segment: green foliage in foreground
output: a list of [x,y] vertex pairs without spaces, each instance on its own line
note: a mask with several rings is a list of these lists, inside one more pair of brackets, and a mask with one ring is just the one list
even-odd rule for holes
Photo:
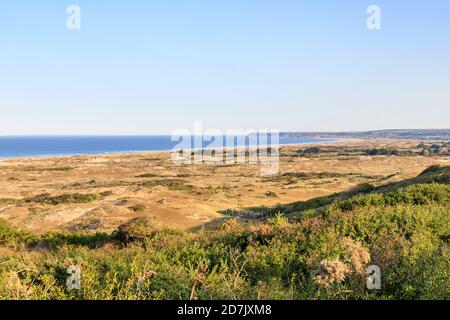
[[[154,221],[137,219],[126,224],[111,235],[52,233],[37,235],[15,229],[0,220],[0,299],[450,299],[449,269],[450,211],[450,186],[443,184],[424,184],[407,187],[383,194],[368,194],[333,203],[324,209],[306,211],[291,221],[280,215],[259,224],[240,225],[236,220],[229,220],[216,231],[193,233],[170,231]],[[366,265],[379,264],[382,274],[382,290],[367,290],[366,285]],[[76,264],[81,270],[81,290],[68,290],[66,286],[67,268]]]
[[396,205],[401,204],[422,205],[436,203],[443,203],[450,200],[450,187],[448,186],[437,184],[420,184],[408,186],[408,187],[385,193],[374,193],[363,195],[359,195],[343,201],[338,201],[331,207],[333,209],[337,208],[344,211],[351,211],[358,207],[377,206]]

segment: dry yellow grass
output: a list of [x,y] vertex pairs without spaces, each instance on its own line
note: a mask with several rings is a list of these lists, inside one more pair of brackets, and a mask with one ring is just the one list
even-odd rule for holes
[[[144,153],[23,159],[19,158],[0,160],[0,217],[15,225],[34,231],[73,230],[111,231],[124,222],[140,216],[156,217],[167,226],[180,229],[194,229],[221,221],[223,217],[220,212],[227,209],[239,209],[256,206],[270,206],[304,200],[346,190],[362,183],[381,184],[413,177],[433,164],[450,165],[450,157],[394,156],[366,156],[356,152],[367,148],[384,147],[413,151],[419,141],[366,140],[362,141],[345,141],[316,145],[328,151],[317,156],[301,157],[296,154],[297,150],[306,146],[286,146],[282,148],[280,163],[280,175],[273,177],[260,177],[258,166],[250,165],[216,166],[212,165],[173,165],[169,153]],[[102,195],[96,200],[84,203],[67,203],[55,204],[19,201],[46,193],[48,197],[76,193]],[[300,178],[294,175],[299,172],[310,174]],[[140,210],[129,209],[140,205]]]

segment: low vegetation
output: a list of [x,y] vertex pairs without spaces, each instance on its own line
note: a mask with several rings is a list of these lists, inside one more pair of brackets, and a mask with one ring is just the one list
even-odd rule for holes
[[55,172],[59,171],[63,172],[73,170],[74,168],[68,166],[58,167],[50,167],[46,168],[38,167],[28,166],[26,167],[22,167],[21,166],[20,171],[31,171],[31,172],[35,171],[39,172],[46,171]]
[[102,199],[109,196],[113,195],[113,192],[109,191],[105,191],[103,192],[90,194],[74,193],[70,194],[66,193],[59,195],[55,195],[53,196],[48,193],[44,193],[33,196],[20,199],[6,198],[0,198],[0,204],[13,204],[20,205],[24,203],[31,204],[57,205],[75,203],[87,203]]
[[[354,156],[358,155],[379,156],[446,156],[450,155],[449,146],[449,141],[436,141],[434,142],[425,142],[421,143],[416,146],[401,147],[397,146],[393,147],[377,147],[368,149],[356,147],[350,147],[344,148],[331,145],[327,146],[305,148],[297,150],[296,156],[305,157],[315,157],[336,155],[339,156]],[[281,156],[293,156],[293,154],[287,153],[282,150]]]
[[28,203],[35,203],[55,205],[70,203],[88,203],[97,200],[99,200],[107,196],[109,196],[113,193],[106,191],[101,193],[95,194],[83,194],[79,193],[56,195],[58,196],[51,196],[50,194],[46,193],[23,199],[23,202]]
[[449,142],[444,142],[440,143],[434,143],[430,145],[431,144],[419,144],[417,147],[421,149],[420,155],[448,155],[450,154],[449,149]]
[[[13,254],[0,254],[0,298],[5,299],[450,299],[449,266],[450,216],[450,187],[447,175],[449,168],[431,167],[415,179],[381,188],[363,187],[352,192],[312,200],[290,212],[280,207],[280,213],[271,215],[266,219],[251,220],[247,223],[237,219],[229,219],[214,231],[183,232],[167,229],[155,219],[136,218],[124,224],[111,234],[71,233],[64,232],[37,234],[17,229],[0,220],[0,247],[12,250]],[[378,265],[381,269],[381,290],[369,290],[366,286],[368,265]],[[69,290],[66,285],[67,269],[71,264],[81,269],[81,290]]]
[[401,155],[401,152],[395,149],[378,148],[375,148],[371,149],[367,149],[365,152],[365,154],[373,156],[378,155]]
[[150,188],[160,186],[168,188],[170,190],[176,191],[191,190],[195,188],[192,185],[188,184],[184,181],[180,179],[163,179],[159,180],[152,180],[146,181],[141,183],[142,186]]
[[128,209],[135,212],[144,212],[146,210],[146,206],[142,204],[137,204],[139,205],[130,206]]

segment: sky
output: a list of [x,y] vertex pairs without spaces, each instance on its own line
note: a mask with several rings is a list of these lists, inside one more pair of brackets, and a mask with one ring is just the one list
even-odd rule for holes
[[[277,129],[283,131],[353,131],[398,128],[450,128],[450,0],[369,0],[320,0],[131,0],[127,1],[85,0],[62,1],[58,0],[1,1],[0,11],[0,135],[111,135],[168,134],[178,129],[193,129],[194,121],[201,121],[204,128],[231,129]],[[70,4],[78,5],[81,11],[81,30],[68,30],[66,24],[69,15],[66,11]],[[369,16],[366,11],[369,5],[377,5],[381,10],[381,30],[368,30],[366,23]]]

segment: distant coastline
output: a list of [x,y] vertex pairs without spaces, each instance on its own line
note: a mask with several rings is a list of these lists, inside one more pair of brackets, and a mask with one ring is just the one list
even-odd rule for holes
[[[52,157],[113,154],[124,153],[153,152],[163,152],[170,151],[177,145],[178,141],[171,141],[171,135],[146,135],[110,136],[0,136],[0,159],[31,157]],[[450,140],[450,129],[413,129],[409,130],[399,129],[382,130],[355,132],[281,132],[279,138],[279,145],[298,145],[314,143],[322,143],[358,139],[428,140]],[[247,138],[245,145],[235,145],[236,147],[253,146]],[[204,143],[203,148],[208,148],[209,143]]]
[[[178,141],[171,141],[171,136],[164,136],[159,136],[6,136],[0,137],[0,159],[23,158],[61,157],[70,156],[97,155],[117,154],[147,152],[166,152],[171,150],[177,145]],[[330,138],[308,138],[280,136],[279,145],[297,145],[316,143],[333,142],[342,139]],[[243,146],[255,147],[255,145],[249,144],[244,145],[236,145],[236,147],[245,147]],[[207,148],[208,144],[203,146]]]
[[281,133],[281,136],[303,138],[344,138],[367,139],[395,139],[430,140],[450,140],[450,129],[391,129],[387,130],[376,130],[366,131],[344,132],[285,132]]

